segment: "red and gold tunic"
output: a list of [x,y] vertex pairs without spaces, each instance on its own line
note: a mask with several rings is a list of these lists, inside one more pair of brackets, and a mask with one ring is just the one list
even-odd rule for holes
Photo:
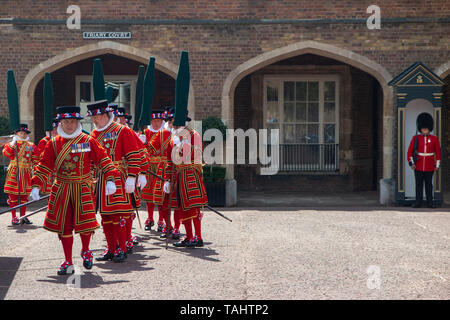
[[[26,141],[17,141],[13,147],[9,143],[4,146],[3,151],[3,155],[7,157],[11,160],[7,171],[6,180],[4,188],[4,192],[8,194],[19,195],[29,195],[31,191],[31,181],[33,166],[37,163],[39,155],[36,147],[33,143]],[[16,152],[18,152],[18,157],[19,161],[17,166]]]
[[[37,151],[39,155],[39,160],[41,160],[44,152],[45,147],[47,143],[47,142],[51,140],[51,138],[47,136],[44,136],[39,142],[37,147]],[[53,181],[53,173],[52,175],[48,177],[48,182],[45,190],[42,190],[42,193],[47,194],[48,194],[51,192],[51,188]]]
[[[156,174],[161,177],[164,177],[165,170],[167,165],[168,158],[167,155],[167,151],[171,138],[171,132],[167,130],[162,130],[157,132],[153,136],[152,140],[148,144],[150,152],[150,163],[155,164],[152,172]],[[152,198],[151,202],[160,206],[163,205],[165,193],[163,189],[164,182],[150,174],[148,174],[149,183],[148,186],[149,193],[152,192]]]
[[[152,172],[156,173],[159,159],[153,156],[154,150],[150,145],[151,141],[158,131],[153,131],[149,129],[145,129],[144,134],[146,138],[145,146],[147,150],[148,156],[148,164],[149,162],[148,170]],[[152,186],[153,182],[152,180],[156,178],[147,172],[147,178],[148,182],[145,188],[142,189],[141,193],[141,197],[143,201],[148,202],[154,202],[154,196]]]
[[[190,141],[190,146],[185,144],[182,148],[173,145],[173,140],[171,140],[166,151],[168,160],[164,174],[164,179],[169,180],[174,177],[173,181],[174,185],[172,196],[172,206],[175,206],[185,211],[195,207],[202,207],[208,204],[206,191],[202,176],[202,168],[201,159],[202,151],[200,135],[194,130],[186,127]],[[172,157],[178,153],[179,159],[175,159]],[[187,152],[185,156],[182,153]],[[185,217],[188,219],[192,217]],[[176,149],[172,152],[175,147]]]
[[115,194],[109,196],[105,196],[105,192],[104,173],[101,171],[97,173],[98,177],[98,181],[95,192],[98,200],[98,206],[100,214],[112,214],[129,215],[134,211],[131,203],[129,194],[125,191],[125,184],[127,177],[132,177],[137,178],[140,171],[141,157],[138,145],[135,138],[135,133],[130,129],[125,126],[121,125],[116,122],[112,122],[107,128],[101,131],[94,130],[91,135],[95,139],[106,149],[114,164],[119,173],[115,182],[117,190]]
[[44,190],[48,181],[48,176],[55,172],[57,177],[51,188],[48,209],[44,223],[44,228],[50,231],[63,234],[66,210],[69,203],[73,206],[74,220],[74,230],[77,234],[93,230],[99,227],[95,217],[95,198],[91,187],[92,182],[91,169],[93,165],[101,168],[105,181],[113,180],[118,173],[107,154],[105,149],[100,146],[96,140],[86,134],[82,133],[76,137],[69,139],[58,136],[50,140],[45,147],[43,156],[36,168],[35,174],[32,179],[32,186]]

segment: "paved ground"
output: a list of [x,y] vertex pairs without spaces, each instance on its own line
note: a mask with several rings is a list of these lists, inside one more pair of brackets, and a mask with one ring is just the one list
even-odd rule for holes
[[[140,230],[136,222],[134,232],[141,240],[139,247],[124,263],[95,263],[92,270],[84,270],[79,256],[80,246],[79,238],[75,237],[74,260],[82,275],[71,278],[71,283],[81,287],[73,289],[67,286],[68,277],[60,277],[55,274],[63,258],[63,252],[56,235],[42,229],[43,213],[32,218],[33,226],[11,227],[9,214],[0,216],[0,298],[9,299],[232,299],[450,299],[450,214],[447,209],[409,211],[405,208],[362,207],[358,208],[312,208],[292,209],[271,208],[230,209],[222,211],[234,221],[229,222],[210,212],[204,212],[203,233],[206,244],[204,248],[180,249],[170,246],[167,251],[156,233]],[[102,232],[96,232],[91,247],[96,255],[102,252],[105,244]],[[146,215],[141,210],[141,220]]]

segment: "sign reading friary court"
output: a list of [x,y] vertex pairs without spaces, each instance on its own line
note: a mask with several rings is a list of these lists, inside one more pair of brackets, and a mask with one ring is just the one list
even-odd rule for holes
[[131,32],[83,32],[83,39],[131,39]]

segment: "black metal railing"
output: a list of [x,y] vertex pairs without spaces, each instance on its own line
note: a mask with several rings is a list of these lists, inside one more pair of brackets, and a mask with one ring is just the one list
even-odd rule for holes
[[282,172],[302,171],[307,172],[335,172],[339,170],[339,144],[280,144],[280,166],[279,171]]

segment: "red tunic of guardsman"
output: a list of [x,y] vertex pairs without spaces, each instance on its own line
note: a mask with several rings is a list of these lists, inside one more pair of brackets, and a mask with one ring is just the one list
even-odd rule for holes
[[[187,127],[175,127],[174,134],[167,149],[168,162],[164,174],[164,178],[169,181],[164,183],[164,190],[166,193],[170,192],[170,183],[173,183],[173,192],[171,196],[172,202],[172,206],[176,206],[181,215],[181,221],[185,227],[186,233],[186,238],[182,241],[173,244],[179,247],[188,247],[203,246],[203,240],[201,234],[201,224],[202,214],[201,210],[208,202],[205,188],[202,177],[202,168],[201,159],[202,155],[201,138],[197,131]],[[195,238],[193,234],[191,220],[195,230]]]
[[441,150],[439,140],[437,136],[430,134],[434,127],[434,122],[432,116],[428,113],[420,113],[417,119],[417,129],[421,134],[413,136],[408,149],[407,156],[408,162],[410,166],[414,171],[416,183],[416,201],[412,206],[416,208],[421,206],[423,198],[423,190],[425,185],[426,198],[428,207],[432,208],[434,207],[433,200],[432,179],[435,171],[438,171],[441,159]]
[[35,168],[35,173],[32,179],[33,188],[30,197],[35,200],[39,199],[39,190],[45,190],[49,175],[55,172],[55,180],[51,188],[49,203],[44,223],[44,229],[57,233],[62,243],[65,256],[65,261],[58,272],[60,276],[74,271],[72,261],[73,231],[79,234],[82,242],[82,250],[83,266],[89,270],[92,266],[93,255],[89,248],[89,243],[93,231],[99,227],[95,215],[95,199],[92,189],[92,182],[91,169],[95,166],[102,170],[104,177],[103,182],[108,185],[105,191],[112,195],[115,191],[114,180],[118,173],[106,152],[94,138],[82,132],[80,108],[76,106],[57,107],[58,118],[62,120],[58,128],[58,135],[50,140],[45,146],[43,155],[39,163]]
[[95,139],[106,149],[114,164],[120,173],[116,178],[117,192],[112,196],[105,196],[104,189],[104,176],[102,171],[98,172],[98,182],[96,186],[97,206],[102,218],[102,224],[108,246],[102,257],[97,258],[97,260],[112,260],[115,262],[123,261],[126,257],[127,245],[126,220],[129,219],[134,210],[131,202],[130,195],[135,191],[136,183],[136,179],[140,172],[141,156],[134,132],[130,129],[114,121],[113,109],[109,107],[106,100],[100,100],[88,105],[88,116],[92,116],[92,120],[95,127],[91,135]]
[[[20,197],[20,203],[26,203],[31,189],[31,179],[33,166],[37,163],[39,155],[36,146],[31,142],[29,142],[29,137],[27,136],[30,132],[26,124],[21,124],[19,129],[14,132],[15,134],[12,142],[5,145],[3,149],[3,155],[7,157],[11,160],[7,171],[6,180],[4,188],[4,192],[8,195],[8,202],[11,207],[18,206]],[[12,212],[12,225],[18,225],[19,223],[15,209]],[[26,211],[26,205],[20,208],[21,214],[19,215],[24,216]],[[22,221],[27,224],[31,224],[31,222],[25,217]]]
[[[155,136],[163,130],[163,125],[164,113],[160,111],[156,111],[151,114],[150,126],[144,130],[143,141],[145,142],[145,146],[149,156],[149,171],[155,173],[157,172],[161,161],[165,161],[163,160],[161,150],[151,146],[151,142]],[[164,227],[164,209],[162,209],[162,198],[160,194],[155,194],[154,185],[154,181],[155,177],[149,173],[147,173],[148,184],[142,191],[142,200],[147,202],[148,218],[145,223],[145,229],[149,231],[154,224],[153,214],[155,205],[156,203],[158,206],[159,218],[157,231],[163,231]]]
[[[60,120],[55,119],[54,118],[52,122],[52,126],[53,130],[51,132],[47,132],[45,136],[39,141],[37,148],[37,152],[39,155],[39,160],[41,160],[43,155],[46,144],[54,137],[57,135],[57,128],[59,121]],[[48,177],[48,181],[47,186],[45,191],[42,192],[45,194],[49,194],[51,190],[51,188],[53,181],[54,175],[52,172],[52,175]]]

